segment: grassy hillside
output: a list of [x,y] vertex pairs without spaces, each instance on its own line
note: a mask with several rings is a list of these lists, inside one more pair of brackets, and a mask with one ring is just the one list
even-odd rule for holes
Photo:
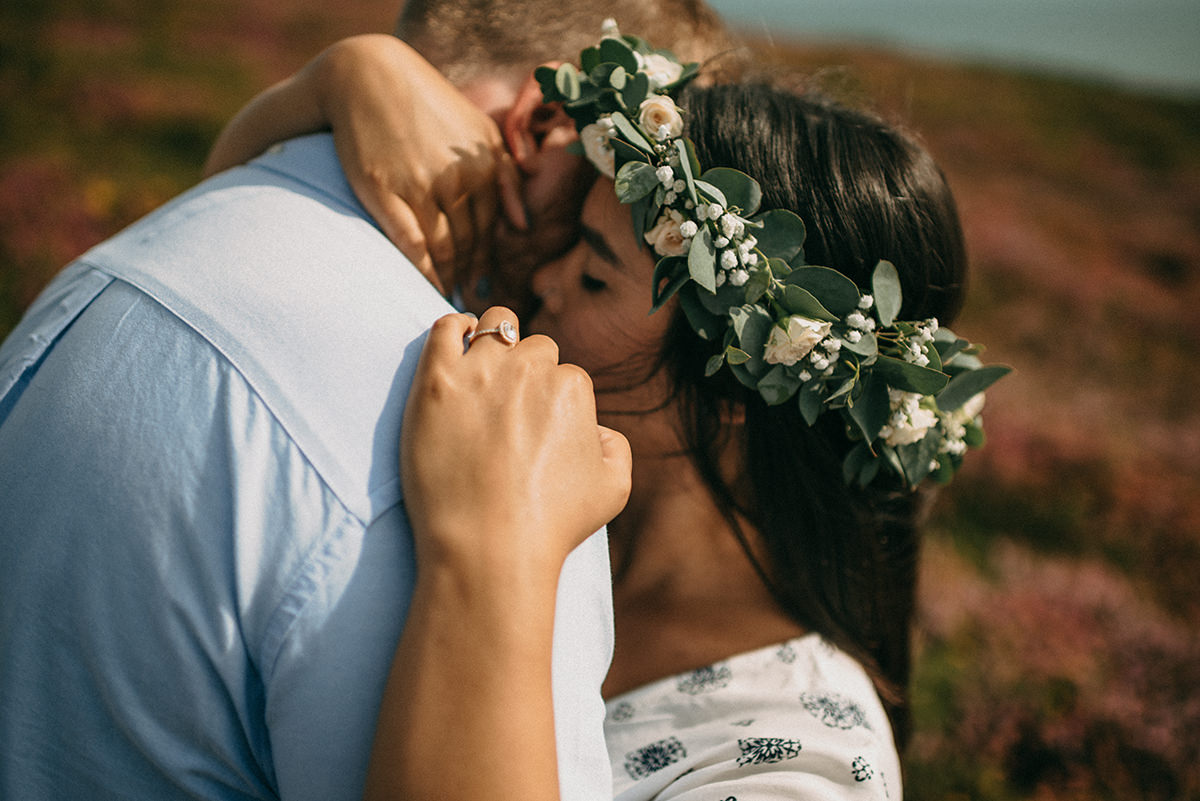
[[[1187,360],[1200,346],[1200,103],[1166,100],[1048,77],[904,58],[883,52],[775,44],[760,49],[786,69],[799,68],[835,93],[866,101],[921,132],[949,174],[960,201],[974,267],[971,300],[956,330],[990,345],[989,359],[1015,365],[1018,371],[989,394],[988,442],[935,507],[925,557],[916,687],[918,730],[907,764],[910,799],[1200,799],[1200,518],[1200,409]],[[176,0],[11,0],[0,15],[0,336],[63,263],[196,181],[206,148],[225,119],[252,93],[295,68],[317,49],[344,34],[389,29],[395,0],[354,0],[336,7],[310,0],[215,0],[195,4]]]

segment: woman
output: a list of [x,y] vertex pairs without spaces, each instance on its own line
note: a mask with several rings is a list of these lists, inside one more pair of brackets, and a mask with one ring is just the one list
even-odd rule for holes
[[[533,278],[540,307],[525,323],[557,344],[562,360],[585,368],[594,383],[598,421],[625,436],[634,457],[628,504],[610,524],[617,648],[604,692],[609,704],[608,736],[618,798],[899,798],[901,748],[908,732],[909,631],[914,605],[919,494],[910,488],[937,465],[912,473],[905,458],[892,458],[895,472],[858,462],[863,436],[847,435],[866,406],[871,384],[846,389],[861,411],[805,413],[803,380],[786,378],[801,404],[780,401],[771,391],[785,363],[771,358],[771,348],[793,317],[820,326],[827,351],[805,351],[813,364],[870,331],[857,310],[812,320],[789,310],[752,354],[738,348],[755,338],[734,323],[725,350],[697,335],[708,323],[687,250],[658,239],[658,224],[636,232],[612,182],[601,177],[584,202],[581,241]],[[467,797],[501,788],[503,796],[555,798],[552,731],[548,737],[548,619],[564,556],[622,492],[620,439],[579,413],[579,374],[563,373],[553,343],[542,336],[515,341],[516,320],[505,310],[490,310],[476,323],[462,316],[447,318],[432,335],[406,416],[402,465],[423,573],[382,713],[368,791]],[[832,268],[864,292],[853,299],[880,320],[880,344],[895,319],[949,322],[960,307],[966,260],[957,214],[943,175],[913,139],[867,114],[765,86],[689,87],[677,95],[699,164],[731,167],[759,178],[762,210],[791,209],[804,223],[803,261]],[[693,178],[664,177],[665,195],[647,189],[657,224],[672,219],[668,206],[696,214]],[[743,286],[761,266],[756,241],[711,274],[719,284]],[[462,734],[486,756],[461,777],[434,759]],[[900,435],[898,411],[868,428],[893,457],[917,442]],[[915,323],[906,329],[915,359],[938,358],[932,333]],[[572,454],[606,483],[595,490],[567,480]],[[471,654],[505,655],[499,671],[472,679]],[[648,154],[683,140],[667,124],[646,135]],[[546,432],[547,404],[561,404],[576,415],[561,430]],[[892,285],[899,310],[875,310],[865,293]],[[784,307],[797,294],[784,292],[794,265],[770,262]],[[717,253],[750,235],[715,224]],[[437,730],[438,721],[461,709],[467,734]],[[461,462],[412,458],[414,451],[458,454]],[[857,379],[871,359],[847,358]],[[818,401],[834,408],[838,397],[828,388]],[[472,415],[501,425],[463,425]],[[889,273],[876,266],[888,259],[900,269]],[[680,225],[688,240],[706,235]]]

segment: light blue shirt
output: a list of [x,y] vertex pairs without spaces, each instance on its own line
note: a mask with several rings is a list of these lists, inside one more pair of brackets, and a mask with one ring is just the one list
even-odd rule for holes
[[[426,329],[451,308],[382,235],[350,193],[327,135],[291,141],[255,162],[213,178],[83,256],[55,279],[0,348],[0,799],[354,799],[361,793],[379,701],[405,613],[415,569],[397,472],[402,408]],[[565,799],[611,798],[599,688],[612,653],[611,602],[606,543],[598,534],[570,556],[560,582],[555,635],[554,686],[561,783]],[[470,753],[447,753],[447,761],[471,761]]]

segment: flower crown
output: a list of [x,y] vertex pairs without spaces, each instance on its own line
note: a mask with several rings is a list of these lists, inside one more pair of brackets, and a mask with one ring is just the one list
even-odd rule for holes
[[681,64],[669,51],[653,49],[639,37],[621,36],[614,21],[606,20],[599,45],[582,51],[579,66],[541,67],[536,73],[546,102],[561,102],[581,133],[578,146],[602,174],[614,179],[618,200],[631,206],[634,231],[658,253],[652,296],[655,311],[676,294],[693,329],[703,339],[721,345],[705,366],[709,376],[727,366],[742,384],[757,391],[768,404],[781,404],[797,396],[800,413],[809,426],[826,412],[839,412],[854,444],[843,463],[844,480],[867,486],[886,465],[911,489],[927,478],[946,483],[960,466],[965,449],[983,444],[980,412],[985,388],[1011,370],[1004,366],[983,366],[977,355],[982,349],[939,327],[936,319],[905,321],[896,319],[903,298],[896,268],[880,260],[873,273],[869,295],[834,269],[806,264],[803,252],[806,225],[794,212],[780,209],[757,213],[762,195],[758,182],[740,171],[722,167],[701,169],[690,141],[683,136],[683,112],[671,97],[698,73],[698,64]]

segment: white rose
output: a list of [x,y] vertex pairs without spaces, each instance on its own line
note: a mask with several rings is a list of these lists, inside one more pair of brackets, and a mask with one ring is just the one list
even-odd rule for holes
[[605,117],[593,123],[587,125],[580,131],[580,136],[586,156],[600,172],[610,179],[615,178],[615,152],[610,141],[615,131],[615,125],[609,118]]
[[686,254],[690,247],[690,241],[682,234],[681,227],[685,221],[683,215],[675,209],[666,209],[659,217],[654,227],[644,233],[645,241],[661,256],[681,256]]
[[656,95],[644,100],[639,109],[639,123],[644,130],[651,131],[656,138],[660,141],[681,136],[683,131],[683,120],[674,102],[670,97],[663,95]]
[[675,62],[660,54],[650,54],[642,57],[642,66],[648,77],[651,91],[667,86],[680,78],[683,68],[681,64]]
[[828,322],[819,321],[798,315],[792,315],[787,320],[786,329],[777,325],[772,326],[765,348],[764,359],[767,363],[792,366],[810,353],[817,344],[829,334],[832,325]]

